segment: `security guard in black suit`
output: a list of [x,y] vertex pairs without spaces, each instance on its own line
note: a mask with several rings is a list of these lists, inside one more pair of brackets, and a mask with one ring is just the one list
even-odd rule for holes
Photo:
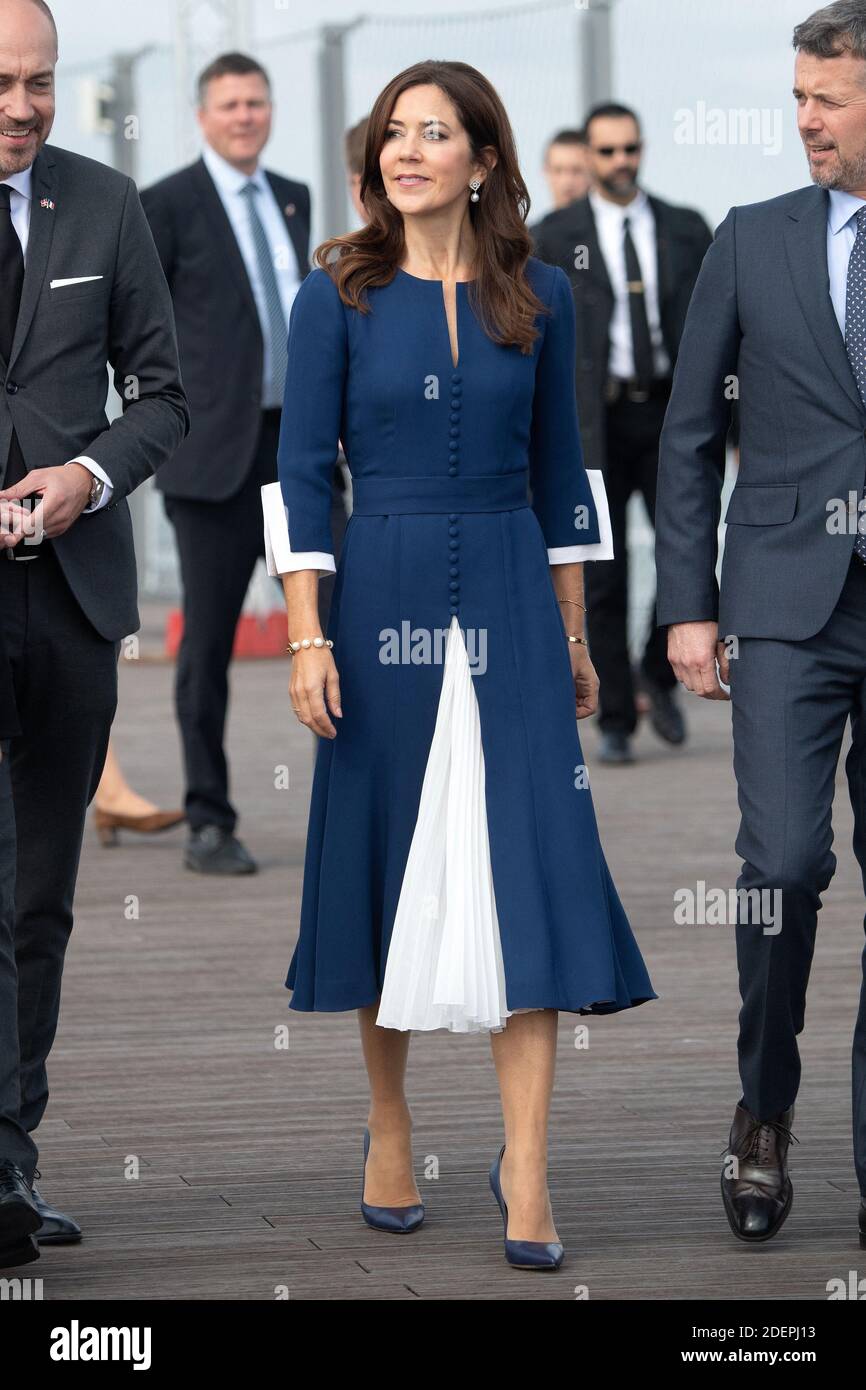
[[[592,108],[584,129],[594,186],[588,195],[546,216],[534,230],[537,256],[566,270],[573,287],[577,322],[576,392],[586,467],[602,470],[610,509],[615,559],[589,566],[585,577],[589,642],[600,683],[601,760],[620,763],[634,761],[630,740],[637,724],[634,682],[628,646],[628,573],[626,539],[626,506],[633,491],[640,490],[652,523],[654,519],[659,437],[670,392],[673,369],[694,284],[713,235],[699,212],[671,205],[643,191],[637,183],[643,144],[637,117],[626,107],[611,103]],[[652,727],[669,743],[681,743],[685,737],[684,719],[675,699],[676,679],[667,660],[665,633],[656,627],[653,613],[641,663],[641,676],[650,699]]]

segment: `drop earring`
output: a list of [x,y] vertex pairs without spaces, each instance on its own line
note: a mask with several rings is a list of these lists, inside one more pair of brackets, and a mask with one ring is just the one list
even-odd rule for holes
[[477,179],[470,180],[469,186],[472,191],[471,194],[470,201],[477,203],[479,200],[479,195],[478,190],[481,185],[481,181]]

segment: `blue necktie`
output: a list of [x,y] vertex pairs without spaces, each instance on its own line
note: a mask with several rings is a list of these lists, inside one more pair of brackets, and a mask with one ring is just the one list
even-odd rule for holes
[[[861,398],[866,405],[866,205],[856,213],[857,230],[848,265],[846,289],[845,347]],[[859,531],[860,517],[866,518],[866,487],[864,487],[858,518],[858,528],[854,545],[854,554],[866,565],[866,536]]]
[[270,378],[267,388],[265,405],[282,404],[288,363],[287,348],[287,325],[274,264],[273,253],[255,203],[255,198],[260,190],[254,182],[250,181],[240,190],[247,200],[250,221],[264,296],[271,367]]

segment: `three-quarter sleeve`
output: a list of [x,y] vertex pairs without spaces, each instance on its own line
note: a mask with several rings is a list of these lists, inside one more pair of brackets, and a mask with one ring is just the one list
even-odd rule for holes
[[529,448],[531,504],[542,530],[551,565],[613,558],[612,531],[602,471],[584,469],[575,392],[576,320],[572,289],[562,268],[552,267],[551,315],[544,318],[545,332],[537,363]]
[[320,577],[335,571],[331,525],[331,492],[341,433],[348,354],[346,317],[337,287],[325,269],[316,266],[297,290],[290,314],[288,341],[288,361],[278,449],[278,482],[262,486],[266,564],[271,576],[303,569],[315,569]]

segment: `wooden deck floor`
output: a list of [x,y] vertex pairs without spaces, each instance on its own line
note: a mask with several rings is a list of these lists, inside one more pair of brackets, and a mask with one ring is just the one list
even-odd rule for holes
[[[591,1299],[826,1298],[826,1281],[865,1264],[856,1233],[857,1190],[849,1131],[850,1047],[859,989],[863,901],[850,843],[851,814],[841,777],[836,817],[838,870],[821,915],[803,1047],[804,1071],[793,1145],[794,1208],[782,1236],[765,1248],[745,1249],[730,1235],[718,1195],[718,1165],[738,1090],[735,1043],[738,1002],[732,928],[673,926],[673,891],[697,882],[733,886],[739,866],[732,849],[738,818],[729,751],[729,707],[688,700],[691,743],[672,753],[643,728],[637,741],[641,761],[631,769],[605,769],[593,761],[597,730],[581,726],[607,858],[661,998],[617,1017],[591,1021],[589,1050],[574,1047],[575,1016],[562,1014],[551,1146],[551,1186],[555,1217],[568,1253],[559,1273],[536,1279],[508,1268],[486,1170],[502,1141],[497,1092],[487,1039],[436,1034],[413,1038],[409,1073],[419,1181],[429,1211],[425,1226],[410,1237],[394,1238],[367,1229],[358,1212],[366,1081],[354,1015],[290,1015],[283,983],[296,928],[311,757],[310,739],[287,708],[287,667],[265,661],[235,668],[229,744],[241,833],[262,864],[259,876],[226,882],[198,878],[181,868],[182,832],[105,852],[88,829],[57,1042],[50,1064],[51,1101],[40,1135],[43,1191],[78,1217],[87,1236],[80,1247],[50,1250],[28,1272],[43,1277],[45,1298],[270,1299],[284,1286],[292,1299],[572,1300],[583,1286]],[[116,738],[125,768],[136,787],[166,806],[181,792],[179,749],[171,708],[172,667],[144,661],[124,666]],[[290,792],[274,790],[274,765],[285,761],[293,772]],[[275,1050],[274,1031],[289,1023],[290,1048]],[[438,1180],[421,1178],[426,1159],[438,1160]],[[130,894],[140,902],[138,918],[127,915]]]

